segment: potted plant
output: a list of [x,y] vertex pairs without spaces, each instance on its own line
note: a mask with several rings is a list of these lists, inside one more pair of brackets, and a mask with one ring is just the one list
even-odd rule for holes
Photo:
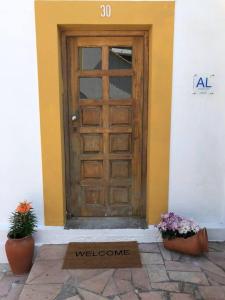
[[27,273],[31,269],[34,250],[34,240],[32,236],[35,230],[37,224],[37,220],[30,202],[24,201],[17,206],[16,210],[12,214],[9,220],[10,222],[10,228],[7,236],[8,238],[5,245],[6,254],[8,259],[9,264],[13,273],[17,275]]
[[196,224],[193,220],[182,217],[172,212],[161,215],[161,219],[160,223],[156,226],[160,232],[163,240],[164,247],[169,250],[176,251],[186,254],[193,255],[199,255],[203,253],[208,251],[208,240],[206,228],[201,229],[198,224]]

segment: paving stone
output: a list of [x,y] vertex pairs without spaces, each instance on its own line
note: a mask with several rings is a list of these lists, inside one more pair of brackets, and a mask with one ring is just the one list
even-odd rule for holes
[[139,246],[139,251],[142,252],[148,252],[159,253],[160,251],[157,243],[145,243],[137,245]]
[[222,284],[215,281],[215,280],[210,278],[209,276],[208,278],[207,278],[210,284],[210,285],[214,286],[218,286]]
[[168,271],[169,276],[172,280],[179,281],[194,283],[198,284],[207,285],[209,284],[207,279],[204,273],[200,272],[192,272],[172,271]]
[[199,291],[201,295],[204,300],[224,300],[225,298],[225,289],[222,287],[216,286],[212,286],[204,287],[200,286],[199,289]]
[[170,260],[179,261],[181,256],[182,256],[182,254],[174,251],[170,251],[164,248],[163,243],[159,243],[159,245],[160,251],[165,261],[166,260]]
[[60,284],[38,284],[34,285],[30,284],[31,285],[25,285],[20,295],[19,300],[43,300],[43,299],[47,300],[51,300],[55,299],[55,298],[61,289],[62,285]]
[[9,292],[7,295],[8,296],[6,296],[1,299],[8,300],[17,300],[19,299],[19,295],[20,295],[22,291],[24,286],[23,284],[19,284],[13,283]]
[[182,262],[186,262],[192,264],[194,264],[195,260],[196,262],[197,257],[189,255],[181,254],[179,261]]
[[164,260],[172,260],[172,252],[167,250],[167,249],[164,248],[163,243],[158,243],[160,251]]
[[225,251],[225,242],[210,242],[208,243],[209,251]]
[[162,257],[159,253],[141,253],[141,259],[143,264],[145,265],[158,264],[162,264],[164,263]]
[[197,288],[194,293],[194,299],[197,300],[203,300],[201,295],[200,294],[199,290]]
[[164,265],[149,265],[148,267],[147,265],[148,275],[149,273],[150,282],[158,282],[169,281],[169,279]]
[[[11,287],[13,283],[20,283],[24,283],[24,278],[25,278],[22,274],[22,276],[9,275],[5,275],[0,281],[0,297],[6,296],[8,294]],[[20,281],[21,279],[21,282]]]
[[128,292],[134,289],[133,288],[133,287],[131,283],[129,282],[131,281],[121,280],[116,278],[114,279],[118,292],[118,294],[120,294]]
[[115,300],[119,300],[122,299],[118,296],[116,296],[112,299]]
[[60,259],[60,260],[64,259],[67,247],[67,244],[59,244],[61,245],[54,244],[44,245],[39,247],[38,252],[35,261],[42,260],[53,260]]
[[168,271],[192,271],[194,272],[201,271],[200,267],[192,265],[193,264],[183,262],[171,261],[165,261],[165,266]]
[[32,268],[27,280],[27,283],[31,284],[35,284],[58,283],[63,283],[67,281],[70,276],[69,272],[66,270],[62,270],[62,265],[63,261],[61,260],[38,260],[40,261],[36,261]]
[[161,300],[165,299],[165,294],[162,292],[143,292],[145,293],[140,293],[139,295],[141,299],[142,300]]
[[88,300],[107,300],[107,298],[105,297],[103,297],[99,295],[97,295],[93,293],[79,288],[78,291],[80,295],[83,298],[81,299]]
[[175,261],[179,261],[182,255],[181,253],[171,251],[172,260]]
[[63,300],[67,298],[75,296],[77,293],[77,291],[74,280],[71,277],[70,279],[66,281],[62,287],[62,288],[60,292],[57,296],[55,300]]
[[106,269],[76,269],[72,270],[68,270],[68,272],[73,279],[76,283],[77,284],[83,281],[91,278],[106,271]]
[[75,296],[64,299],[67,300],[81,300],[80,296],[77,295]]
[[132,291],[133,292],[130,292],[120,296],[120,299],[123,300],[139,300],[139,299],[136,294]]
[[180,290],[180,284],[177,282],[162,282],[158,283],[151,283],[151,285],[152,289],[168,291],[173,292],[179,292]]
[[210,260],[215,264],[220,267],[224,269],[225,271],[225,252],[208,252],[206,255],[208,258]]
[[11,275],[13,279],[14,278],[13,284],[25,284],[26,281],[28,277],[28,274],[23,274],[25,275]]
[[118,294],[117,286],[116,285],[113,279],[114,278],[110,278],[110,279],[105,287],[104,291],[103,292],[103,296],[107,296],[106,297],[110,296],[114,296]]
[[203,272],[206,274],[208,278],[211,283],[211,284],[216,285],[225,285],[225,277],[217,275],[217,274],[207,271]]
[[218,275],[225,277],[225,272],[219,267],[212,262],[207,259],[208,258],[202,257],[198,257],[200,258],[194,258],[190,260],[190,258],[188,263],[207,271],[209,271]]
[[147,291],[151,289],[149,278],[147,271],[143,268],[136,268],[132,269],[132,279],[134,287],[139,289],[146,290],[148,290]]
[[205,254],[205,256],[214,258],[219,260],[224,259],[225,259],[225,251],[221,251],[223,252],[209,252]]
[[112,275],[114,271],[114,270],[109,269],[111,270],[108,270],[87,280],[80,283],[80,287],[99,294],[103,291],[107,283]]
[[10,271],[10,267],[8,263],[0,263],[0,274],[1,272],[4,273],[9,272]]
[[173,300],[193,300],[195,299],[192,295],[183,293],[170,293],[170,299]]
[[114,274],[114,277],[120,279],[127,280],[131,280],[131,269],[117,269]]
[[182,291],[185,293],[192,294],[194,294],[197,288],[197,285],[196,284],[188,283],[183,283]]

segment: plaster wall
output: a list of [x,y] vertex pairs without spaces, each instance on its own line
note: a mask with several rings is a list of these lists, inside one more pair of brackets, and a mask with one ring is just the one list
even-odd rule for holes
[[[169,209],[181,214],[195,218],[198,222],[216,224],[225,222],[224,206],[225,202],[225,83],[225,55],[225,40],[224,36],[225,28],[225,2],[221,0],[212,1],[208,0],[176,0],[175,17],[174,55],[173,72],[173,84],[170,161],[170,184]],[[192,78],[195,73],[202,74],[215,74],[215,95],[192,95]]]
[[39,218],[39,223],[43,225],[43,206],[42,185],[41,162],[41,150],[40,141],[38,91],[36,55],[35,28],[34,9],[33,0],[24,0],[18,1],[14,0],[12,1],[2,1],[0,9],[0,86],[1,93],[0,98],[1,105],[0,108],[0,134],[1,138],[0,155],[0,199],[1,203],[0,216],[0,226],[8,226],[8,220],[10,212],[14,210],[17,203],[25,199],[32,201]]

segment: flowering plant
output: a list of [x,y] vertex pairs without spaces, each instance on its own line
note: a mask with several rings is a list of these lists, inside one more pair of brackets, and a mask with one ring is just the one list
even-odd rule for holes
[[37,220],[36,216],[33,211],[31,204],[26,201],[22,201],[24,202],[20,202],[16,209],[12,214],[12,215],[9,220],[10,222],[10,229],[8,235],[9,238],[16,239],[22,238],[27,236],[32,235],[32,233],[36,231],[35,228],[37,224]]
[[162,213],[160,223],[156,226],[159,230],[161,232],[163,240],[164,239],[173,239],[178,237],[187,238],[192,236],[196,234],[200,229],[199,225],[194,222],[193,220],[182,217],[172,212],[169,213],[163,214]]

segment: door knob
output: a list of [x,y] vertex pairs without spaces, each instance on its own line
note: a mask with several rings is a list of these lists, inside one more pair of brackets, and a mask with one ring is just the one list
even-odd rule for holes
[[72,115],[71,119],[73,120],[71,121],[75,121],[78,120],[79,116],[79,112],[76,112],[76,113]]

